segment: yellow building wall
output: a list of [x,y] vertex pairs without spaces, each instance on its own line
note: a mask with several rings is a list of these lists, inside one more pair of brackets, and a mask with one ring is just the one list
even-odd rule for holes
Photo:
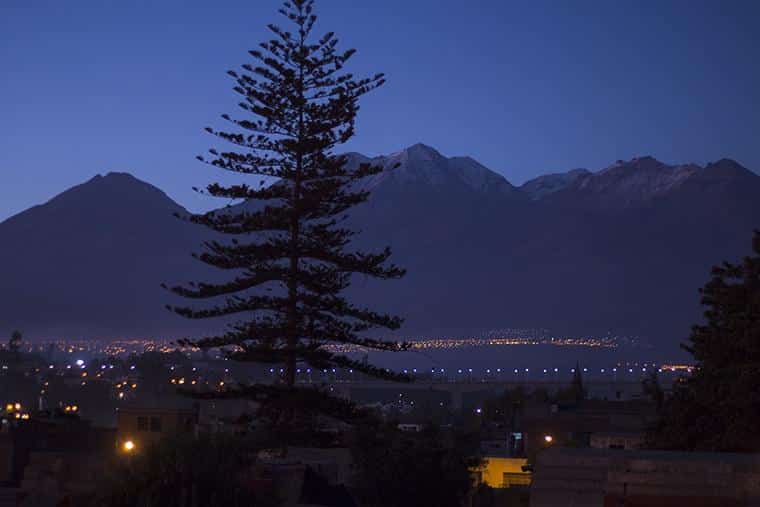
[[523,458],[483,457],[483,464],[478,470],[482,483],[494,488],[502,488],[520,485],[529,485],[531,481],[531,474],[527,472],[523,472],[522,467],[527,464],[527,459]]

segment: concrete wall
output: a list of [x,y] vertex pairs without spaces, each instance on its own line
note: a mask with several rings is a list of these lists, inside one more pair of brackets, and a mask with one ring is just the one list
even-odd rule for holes
[[605,449],[618,449],[633,450],[640,449],[644,440],[644,432],[637,434],[605,433],[592,433],[590,437],[590,445],[592,448]]
[[531,507],[594,507],[619,506],[702,505],[707,506],[760,505],[760,455],[744,455],[724,453],[689,453],[654,451],[634,451],[589,449],[549,448],[537,456],[531,490]]

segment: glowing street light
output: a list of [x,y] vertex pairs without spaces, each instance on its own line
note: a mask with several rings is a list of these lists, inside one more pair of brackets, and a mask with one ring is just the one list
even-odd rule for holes
[[551,444],[553,442],[553,438],[552,436],[547,434],[547,435],[544,436],[544,440],[547,444]]
[[130,453],[134,451],[135,447],[135,443],[131,440],[128,440],[124,442],[122,447],[125,452]]

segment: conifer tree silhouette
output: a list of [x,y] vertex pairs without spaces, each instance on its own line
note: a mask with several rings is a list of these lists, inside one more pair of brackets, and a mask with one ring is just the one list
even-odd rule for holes
[[672,393],[664,402],[661,421],[650,433],[648,445],[655,448],[691,450],[750,452],[760,452],[760,436],[757,431],[757,425],[760,420],[760,320],[760,231],[755,231],[752,243],[752,253],[737,263],[726,262],[712,268],[711,278],[700,291],[705,309],[704,322],[693,326],[688,345],[681,346],[693,356],[696,362],[692,375],[680,378],[674,385]]
[[190,217],[190,221],[208,227],[224,239],[207,241],[197,259],[230,274],[225,283],[203,282],[171,287],[171,291],[186,298],[210,301],[205,307],[169,307],[184,318],[199,319],[233,316],[239,318],[220,335],[180,342],[204,348],[223,347],[233,360],[283,364],[281,384],[244,386],[224,396],[250,396],[280,411],[319,409],[340,417],[351,415],[354,407],[323,392],[297,388],[296,371],[303,363],[313,368],[348,368],[373,376],[405,381],[406,377],[351,358],[328,346],[345,343],[375,350],[401,351],[409,345],[367,337],[367,332],[375,328],[398,329],[402,319],[351,303],[344,294],[355,274],[381,279],[400,279],[406,271],[389,262],[390,249],[369,253],[351,248],[355,233],[344,224],[349,210],[369,197],[360,180],[383,170],[367,163],[349,169],[346,158],[333,150],[353,137],[359,98],[386,82],[382,74],[360,79],[342,70],[356,50],[339,51],[337,37],[331,32],[317,39],[312,33],[316,18],[312,0],[289,0],[279,11],[293,27],[292,31],[269,24],[274,37],[249,53],[255,63],[242,65],[242,71],[227,72],[236,82],[235,91],[242,96],[243,118],[221,117],[233,125],[231,132],[206,128],[209,133],[233,146],[228,151],[209,149],[210,157],[197,157],[203,162],[223,170],[255,177],[255,183],[226,186],[214,183],[199,192],[229,200],[245,200],[244,204]]

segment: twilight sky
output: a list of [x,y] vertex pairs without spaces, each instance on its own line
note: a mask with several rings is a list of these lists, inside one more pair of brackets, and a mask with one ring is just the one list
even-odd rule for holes
[[[617,160],[648,154],[667,162],[705,162],[728,156],[760,172],[760,2],[753,0],[618,1],[392,0],[318,0],[319,32],[334,30],[346,46],[359,49],[352,69],[358,74],[385,71],[389,83],[364,99],[356,138],[345,148],[371,155],[388,153],[421,141],[448,155],[470,155],[516,184],[543,173],[585,167],[595,171]],[[246,51],[267,37],[265,24],[280,21],[278,0],[136,0],[125,2],[113,0],[0,0],[0,221],[99,173],[125,170],[165,190],[175,200],[195,211],[221,204],[196,197],[190,188],[217,179],[219,173],[193,160],[214,143],[202,127],[220,124],[219,114],[236,112],[237,99],[226,71],[248,61]]]

